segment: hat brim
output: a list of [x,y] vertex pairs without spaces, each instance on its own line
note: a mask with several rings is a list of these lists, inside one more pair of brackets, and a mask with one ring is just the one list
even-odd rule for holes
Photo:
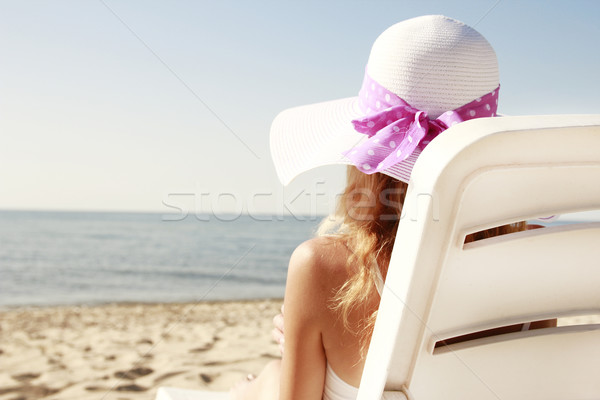
[[[361,145],[369,137],[355,131],[351,121],[362,116],[358,106],[358,97],[342,99],[302,106],[288,109],[280,113],[273,121],[270,133],[270,143],[271,153],[279,179],[285,185],[289,184],[294,178],[302,173],[320,166],[338,164],[353,164],[342,153]],[[408,182],[412,168],[421,150],[417,149],[412,155],[402,162],[381,172],[397,179]]]

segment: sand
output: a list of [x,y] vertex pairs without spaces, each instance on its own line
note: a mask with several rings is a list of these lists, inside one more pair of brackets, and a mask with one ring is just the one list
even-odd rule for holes
[[236,382],[251,373],[258,374],[267,362],[279,356],[278,346],[271,340],[272,319],[279,311],[282,300],[185,304],[130,304],[77,307],[22,308],[0,311],[0,400],[59,399],[124,399],[153,399],[159,386],[170,386],[201,390],[227,390]]
[[[258,374],[266,363],[279,356],[278,346],[271,341],[272,318],[279,312],[282,300],[181,304],[130,304],[77,307],[22,308],[0,311],[0,400],[59,399],[63,400],[76,399],[120,400],[153,399],[159,386],[168,386],[200,390],[226,390],[249,373]],[[559,325],[600,323],[600,316],[560,319]]]

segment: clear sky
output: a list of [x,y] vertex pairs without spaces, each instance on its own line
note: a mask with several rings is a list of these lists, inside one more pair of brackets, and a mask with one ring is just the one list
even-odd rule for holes
[[330,167],[311,172],[283,190],[276,177],[268,149],[268,130],[273,117],[284,108],[357,95],[372,42],[385,28],[401,20],[425,14],[443,14],[462,20],[482,33],[494,47],[499,58],[502,88],[499,112],[506,114],[600,113],[600,23],[600,1],[525,1],[521,0],[429,1],[230,1],[0,0],[0,209],[173,211],[162,202],[195,211],[241,211],[279,213],[286,209],[293,213],[324,212],[331,206],[331,197],[315,193],[331,193],[342,186],[342,168]]

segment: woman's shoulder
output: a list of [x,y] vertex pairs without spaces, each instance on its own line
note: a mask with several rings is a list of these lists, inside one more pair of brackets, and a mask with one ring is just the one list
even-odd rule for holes
[[349,252],[345,240],[335,236],[319,236],[308,240],[299,245],[292,254],[292,260],[304,265],[318,267],[328,269],[341,267],[346,265]]
[[[301,320],[305,324],[315,327],[321,331],[326,324],[330,323],[331,315],[330,305],[334,295],[340,287],[344,284],[348,277],[348,273],[346,268],[348,251],[343,242],[331,237],[316,237],[305,242],[298,246],[292,255],[289,265],[286,286],[285,301],[286,317],[289,310],[294,310],[294,319]],[[302,310],[306,311],[306,316]]]
[[316,284],[329,294],[331,292],[332,287],[341,285],[348,277],[347,263],[349,251],[344,240],[331,236],[323,236],[313,238],[302,243],[294,251],[290,260],[288,275],[304,280],[309,284]]

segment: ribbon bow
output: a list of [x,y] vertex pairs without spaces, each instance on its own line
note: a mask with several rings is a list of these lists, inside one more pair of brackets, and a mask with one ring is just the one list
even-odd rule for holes
[[497,95],[499,88],[473,101],[454,110],[447,111],[434,120],[430,119],[426,112],[413,107],[398,96],[384,88],[366,74],[359,96],[359,105],[365,114],[363,118],[351,121],[356,131],[368,135],[369,139],[357,146],[343,153],[362,172],[369,174],[385,170],[405,160],[415,153],[416,149],[422,150],[438,135],[451,126],[469,119],[495,116],[497,108]]

